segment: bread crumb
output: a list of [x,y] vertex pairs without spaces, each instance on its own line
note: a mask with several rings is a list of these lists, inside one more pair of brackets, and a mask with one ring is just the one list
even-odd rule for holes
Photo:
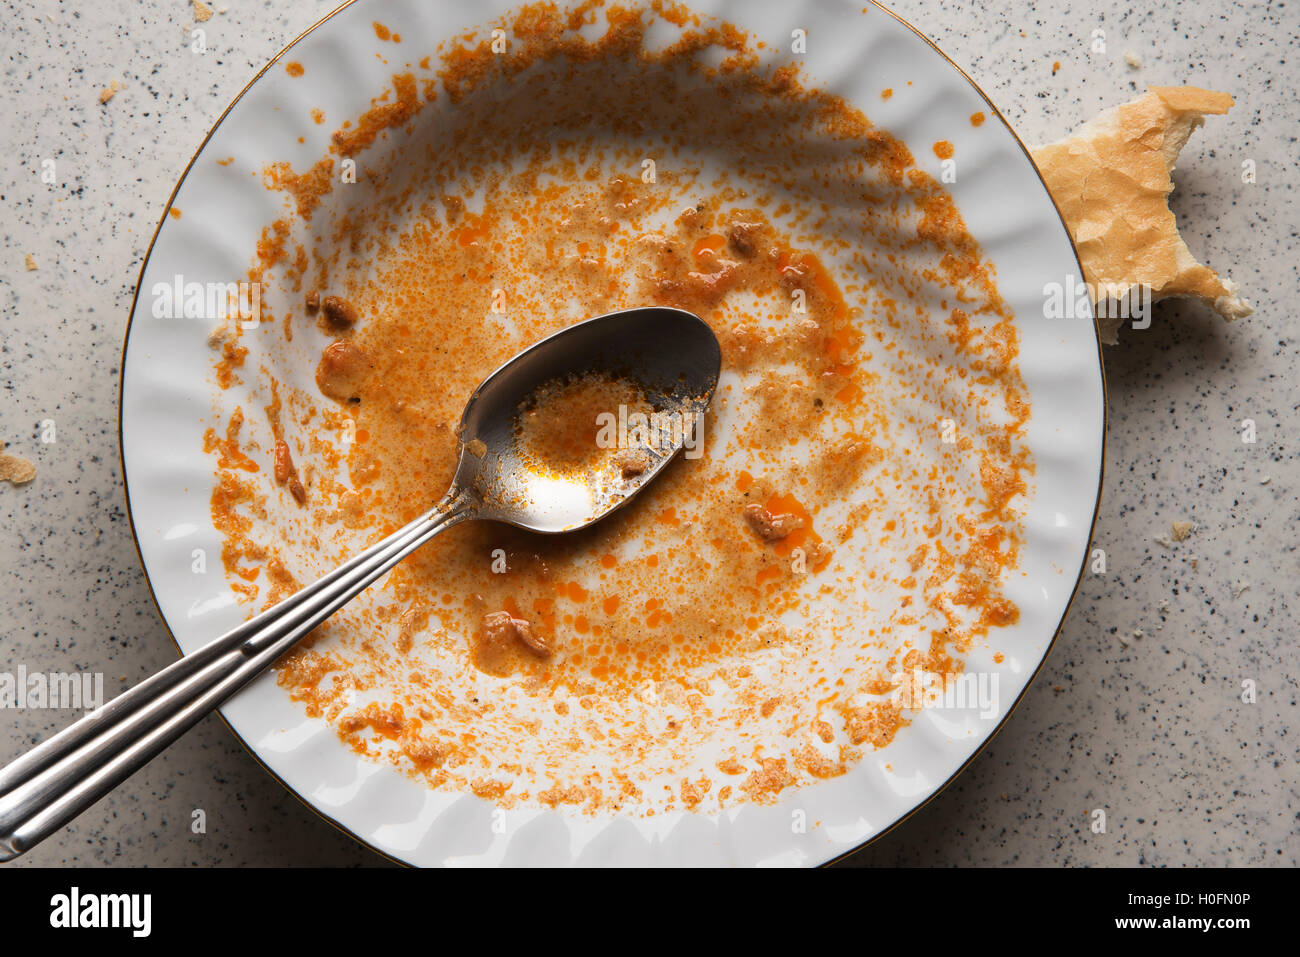
[[126,88],[126,84],[115,80],[107,87],[100,91],[98,99],[101,105],[106,104],[115,96],[117,92]]
[[25,265],[26,271],[36,271],[38,268],[35,258],[32,254],[26,254],[25,259]]
[[213,9],[201,0],[192,0],[194,16],[197,22],[202,23],[207,21],[213,16]]
[[1160,599],[1157,603],[1157,610],[1160,617],[1160,621],[1156,628],[1157,631],[1162,631],[1170,608],[1170,602],[1166,599]]
[[1271,475],[1265,475],[1260,478],[1259,483],[1262,485],[1268,485],[1271,481]]
[[1152,537],[1156,543],[1167,549],[1172,549],[1173,543],[1169,537],[1164,535],[1157,535]]
[[216,326],[209,334],[207,338],[207,343],[210,348],[216,349],[220,349],[228,337],[229,333],[227,329],[223,326]]
[[1198,527],[1194,522],[1179,521],[1181,522],[1173,522],[1171,528],[1173,541],[1180,542],[1186,540]]
[[17,456],[4,453],[0,453],[0,481],[7,481],[16,486],[27,484],[34,480],[36,473],[35,465],[27,459]]
[[1123,55],[1126,63],[1128,67],[1135,70],[1140,69],[1142,65],[1141,61],[1136,54],[1131,51],[1126,50]]

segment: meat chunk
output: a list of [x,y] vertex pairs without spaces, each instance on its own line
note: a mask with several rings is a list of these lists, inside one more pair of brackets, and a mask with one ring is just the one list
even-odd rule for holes
[[318,291],[312,290],[307,293],[305,297],[305,307],[309,313],[314,313],[321,307],[321,299]]
[[727,231],[728,244],[735,253],[745,259],[752,259],[758,250],[757,235],[763,227],[762,223],[734,222]]
[[791,513],[773,514],[758,504],[752,503],[745,506],[743,515],[752,530],[762,539],[767,542],[777,541],[785,538],[804,525],[803,518]]
[[299,505],[305,504],[306,498],[306,492],[293,462],[289,446],[285,441],[280,440],[275,443],[273,458],[273,470],[275,482],[279,485],[287,485],[292,496]]
[[650,465],[650,459],[647,453],[639,449],[625,449],[617,453],[614,458],[614,462],[620,469],[623,478],[628,479],[636,477],[646,472]]
[[521,643],[534,653],[546,657],[551,654],[551,650],[533,631],[528,621],[512,617],[508,612],[502,611],[489,614],[484,617],[484,626],[488,641],[500,647],[513,642]]
[[347,340],[340,340],[333,343],[324,350],[316,372],[316,383],[326,396],[345,402],[359,402],[362,387],[370,369],[370,359],[360,347]]
[[343,328],[350,327],[356,323],[358,315],[354,307],[347,301],[340,297],[331,295],[321,298],[321,310],[327,320],[335,326]]
[[282,440],[276,442],[274,449],[274,478],[277,484],[284,485],[295,472],[290,450],[286,442]]

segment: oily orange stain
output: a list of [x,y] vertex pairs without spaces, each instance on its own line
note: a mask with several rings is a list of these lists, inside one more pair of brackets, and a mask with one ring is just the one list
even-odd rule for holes
[[480,241],[486,239],[489,234],[489,230],[480,217],[472,216],[466,216],[466,225],[454,233],[458,244],[463,247],[469,247],[478,245]]
[[803,546],[806,542],[819,543],[823,540],[815,531],[811,514],[793,495],[777,493],[773,495],[763,506],[771,515],[792,514],[802,520],[802,526],[774,544],[774,550],[779,556],[789,556],[794,548]]
[[811,277],[816,291],[832,306],[832,319],[837,323],[843,322],[849,316],[849,309],[835,281],[817,256],[811,253],[797,253],[787,250],[782,250],[779,255],[777,265],[780,273],[797,277],[807,275]]
[[694,257],[701,259],[712,259],[725,248],[727,242],[725,237],[715,234],[702,237],[695,244],[692,251]]
[[863,397],[865,391],[856,383],[849,383],[837,392],[835,396],[836,400],[845,403],[853,403]]

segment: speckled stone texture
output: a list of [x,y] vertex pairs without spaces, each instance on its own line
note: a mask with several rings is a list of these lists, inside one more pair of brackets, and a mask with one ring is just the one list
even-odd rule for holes
[[[1087,575],[1047,665],[1005,728],[953,784],[901,826],[845,862],[852,865],[1296,864],[1300,854],[1300,747],[1296,736],[1299,467],[1293,303],[1300,286],[1295,134],[1300,111],[1293,89],[1300,5],[1269,3],[985,3],[906,0],[893,9],[926,33],[982,86],[1028,143],[1045,142],[1150,84],[1199,84],[1233,93],[1238,106],[1194,135],[1179,164],[1173,205],[1192,252],[1240,282],[1259,312],[1231,327],[1195,304],[1158,305],[1151,330],[1127,333],[1106,355],[1110,418],[1106,484],[1094,547],[1106,550],[1106,572]],[[0,440],[38,464],[39,477],[27,488],[0,487],[0,669],[103,672],[108,696],[174,660],[174,650],[151,602],[126,521],[116,441],[116,397],[120,349],[137,272],[170,191],[211,124],[266,60],[331,8],[332,3],[226,1],[229,10],[206,22],[207,55],[190,53],[191,5],[181,0],[115,0],[86,4],[6,2],[0,60],[4,71],[0,357]],[[75,823],[13,865],[377,865],[385,862],[316,816],[261,769],[214,717]],[[68,722],[68,712],[0,710],[0,760],[15,755]],[[1197,523],[1194,534],[1169,548],[1159,543],[1177,520]],[[195,808],[206,813],[207,834],[190,832]],[[116,80],[126,86],[102,106],[98,93]],[[1097,808],[1106,810],[1105,834],[1089,829]],[[1241,701],[1245,680],[1257,683],[1257,703]],[[1254,420],[1258,441],[1242,442],[1244,419]],[[55,161],[57,183],[41,182],[46,159]],[[1255,161],[1257,183],[1241,182],[1246,160]]]

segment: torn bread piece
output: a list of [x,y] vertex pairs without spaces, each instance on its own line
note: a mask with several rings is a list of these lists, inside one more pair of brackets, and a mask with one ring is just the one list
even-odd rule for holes
[[[1228,94],[1191,87],[1150,87],[1145,95],[1097,115],[1068,138],[1030,150],[1073,238],[1093,298],[1119,299],[1149,288],[1151,301],[1177,297],[1201,299],[1229,321],[1252,314],[1253,308],[1239,296],[1236,284],[1196,261],[1178,232],[1176,220],[1168,205],[1175,161],[1193,131],[1204,123],[1205,114],[1225,114],[1235,102]],[[1112,315],[1097,319],[1103,343],[1116,344],[1118,327],[1126,320]]]
[[35,466],[32,462],[24,458],[6,453],[0,452],[0,481],[7,481],[14,485],[22,485],[27,484],[34,480],[37,474]]

